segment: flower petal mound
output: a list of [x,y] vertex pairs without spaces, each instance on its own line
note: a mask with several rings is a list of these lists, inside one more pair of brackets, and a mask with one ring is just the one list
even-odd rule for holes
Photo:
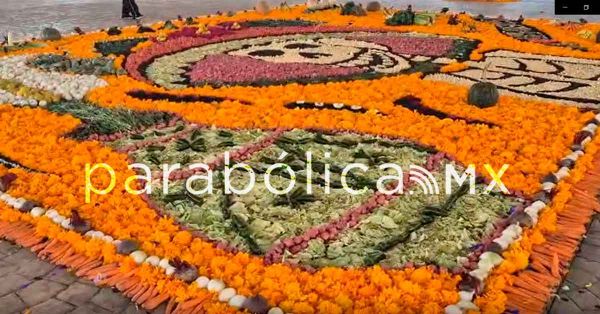
[[[55,263],[69,267],[78,275],[115,288],[149,312],[164,303],[170,312],[333,313],[463,313],[542,312],[574,254],[597,204],[599,160],[594,158],[598,150],[600,47],[567,26],[543,20],[498,21],[461,14],[416,12],[428,21],[422,25],[386,25],[387,9],[342,16],[334,3],[301,6],[198,17],[143,26],[118,28],[7,47],[0,56],[0,235]],[[499,91],[499,100],[485,109],[468,104],[469,86],[481,82]],[[600,30],[599,25],[588,23],[585,29]],[[238,194],[251,182],[255,188]]]

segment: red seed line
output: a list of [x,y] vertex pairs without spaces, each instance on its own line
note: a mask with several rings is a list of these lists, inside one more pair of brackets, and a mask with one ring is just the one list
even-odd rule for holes
[[[267,251],[264,258],[265,264],[271,264],[281,262],[284,252],[287,251],[296,254],[307,248],[310,241],[315,239],[320,238],[328,242],[336,239],[346,230],[355,228],[360,222],[365,217],[372,214],[376,209],[387,204],[392,200],[398,198],[402,194],[387,195],[378,191],[364,203],[347,211],[342,217],[334,219],[320,226],[311,228],[301,235],[284,239],[278,242]],[[432,171],[439,168],[441,160],[445,158],[445,153],[437,153],[428,157],[425,164],[425,169]],[[403,173],[403,182],[404,188],[412,186],[409,173]]]
[[117,149],[118,152],[125,153],[130,153],[143,148],[153,145],[166,143],[186,137],[193,132],[193,131],[205,127],[192,125],[193,127],[189,129],[185,130],[172,134],[157,138],[140,141],[124,147]]
[[[249,159],[255,154],[274,144],[276,140],[280,138],[286,130],[283,129],[278,129],[256,142],[249,143],[236,150],[229,152],[231,162],[239,163]],[[170,172],[169,179],[174,181],[187,179],[196,174],[205,173],[204,169],[200,168],[198,169],[180,169]],[[214,170],[223,166],[225,162],[225,152],[206,164],[210,170]],[[153,173],[153,179],[159,179],[163,178],[164,172],[160,170]]]

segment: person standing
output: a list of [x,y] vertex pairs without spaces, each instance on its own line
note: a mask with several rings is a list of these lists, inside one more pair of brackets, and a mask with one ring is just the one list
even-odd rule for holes
[[142,17],[143,16],[139,11],[138,5],[136,4],[135,0],[123,0],[122,5],[122,18],[129,18],[138,19]]

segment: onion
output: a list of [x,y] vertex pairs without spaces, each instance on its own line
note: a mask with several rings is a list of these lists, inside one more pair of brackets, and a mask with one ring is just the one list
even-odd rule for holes
[[70,219],[66,218],[68,219],[64,219],[61,223],[61,227],[65,229],[70,230],[72,228],[70,224]]
[[473,300],[474,292],[475,291],[460,291],[459,294],[462,301],[471,301]]
[[277,307],[275,307],[271,308],[268,312],[268,314],[284,314],[283,310],[281,308]]
[[463,312],[461,308],[459,306],[455,305],[450,305],[446,307],[444,311],[445,314],[463,314]]
[[457,304],[461,309],[466,310],[477,310],[478,308],[475,304],[469,301],[462,301],[462,300]]
[[195,281],[199,288],[206,288],[208,285],[210,281],[211,280],[207,277],[203,276],[196,278],[196,281]]
[[174,274],[176,270],[176,268],[172,266],[168,266],[165,270],[165,274],[168,276],[170,276]]
[[151,256],[147,258],[146,257],[145,263],[147,263],[153,266],[158,266],[160,262],[160,258],[157,256]]
[[246,297],[241,295],[235,295],[229,300],[228,304],[233,307],[237,309],[241,308],[244,303],[246,299]]
[[39,207],[36,207],[32,209],[30,213],[33,217],[42,217],[40,216],[44,215],[45,211],[44,209]]
[[236,290],[233,288],[226,288],[222,290],[221,290],[219,294],[218,298],[220,302],[227,302],[233,297],[236,295]]
[[219,292],[225,288],[225,286],[224,282],[220,280],[213,279],[209,281],[207,285],[207,289],[212,292]]
[[159,263],[159,267],[164,268],[162,269],[167,269],[169,267],[173,267],[169,264],[169,260],[166,258],[162,258],[164,259],[161,259]]
[[129,256],[132,257],[136,264],[140,264],[144,262],[147,257],[147,254],[144,252],[139,250],[131,253]]
[[482,282],[488,277],[489,273],[490,272],[483,269],[477,269],[470,272],[468,274],[478,279]]

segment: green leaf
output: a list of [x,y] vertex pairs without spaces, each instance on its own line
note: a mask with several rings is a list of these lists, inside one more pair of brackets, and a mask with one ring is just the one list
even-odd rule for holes
[[177,151],[181,152],[191,148],[191,145],[189,141],[185,139],[180,139],[176,141],[176,145],[175,146]]
[[145,148],[149,152],[163,151],[167,148],[166,147],[157,145],[151,145]]
[[229,138],[233,137],[233,133],[227,131],[221,130],[218,132],[218,136],[223,137]]
[[186,195],[188,199],[198,206],[202,206],[205,202],[203,198],[201,196],[195,195],[187,191],[186,192],[185,196]]
[[197,139],[201,138],[202,134],[202,131],[200,129],[196,129],[192,132],[191,136],[191,140],[194,141],[198,140]]
[[181,193],[177,194],[170,194],[163,196],[163,201],[167,203],[172,203],[178,201],[186,200],[187,198],[187,196],[185,194]]

